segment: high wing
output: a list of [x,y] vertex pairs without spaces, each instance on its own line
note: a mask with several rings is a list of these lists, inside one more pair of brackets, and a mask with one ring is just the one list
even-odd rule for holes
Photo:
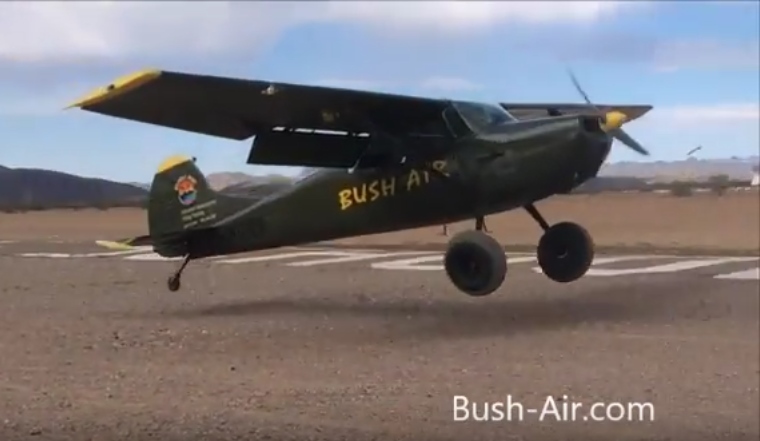
[[68,107],[77,107],[90,112],[229,139],[243,140],[278,127],[361,133],[377,128],[389,133],[404,134],[425,128],[434,133],[445,134],[446,127],[441,116],[448,101],[354,90],[202,75],[156,70],[139,72],[122,77],[105,87],[95,91]]
[[[566,115],[570,115],[590,113],[596,113],[595,109],[587,104],[565,103],[498,103],[518,120],[524,120],[538,118],[543,118],[554,113],[555,110],[559,114]],[[651,110],[654,106],[637,104],[629,105],[621,105],[599,104],[596,106],[604,113],[612,111],[618,111],[623,113],[627,116],[629,121],[639,118]]]
[[[232,78],[157,70],[148,70],[125,76],[102,88],[96,90],[70,106],[105,115],[202,134],[238,140],[255,137],[247,162],[251,164],[283,165],[323,168],[376,167],[396,160],[394,156],[405,157],[411,163],[446,153],[452,145],[450,138],[468,132],[461,119],[451,109],[449,100],[326,87]],[[501,104],[518,119],[531,118],[525,114],[545,117],[554,106],[563,113],[583,113],[591,110],[590,106],[575,104]],[[634,109],[629,116],[632,120],[649,110],[651,106],[607,106],[615,110]],[[415,142],[404,142],[412,137]]]

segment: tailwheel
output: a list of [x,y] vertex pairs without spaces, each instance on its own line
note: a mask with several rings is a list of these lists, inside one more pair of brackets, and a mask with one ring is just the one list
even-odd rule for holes
[[171,292],[175,292],[179,290],[181,286],[181,277],[184,270],[192,258],[190,254],[186,255],[178,269],[168,278],[167,283],[167,287]]
[[550,279],[556,282],[565,283],[574,281],[585,275],[593,262],[594,254],[594,243],[588,231],[580,225],[570,222],[560,222],[546,229],[539,242],[537,252],[538,262],[544,274]]
[[179,290],[181,286],[181,279],[177,275],[173,275],[168,278],[167,282],[167,286],[170,292],[175,292]]
[[501,286],[506,276],[507,270],[507,260],[504,252],[500,244],[490,236],[480,231],[465,231],[454,236],[449,243],[444,260],[445,270],[450,280],[458,289],[471,296],[477,297],[489,295]]

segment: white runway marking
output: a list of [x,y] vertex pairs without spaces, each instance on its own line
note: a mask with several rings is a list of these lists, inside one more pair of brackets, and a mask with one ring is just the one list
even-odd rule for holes
[[[306,247],[292,247],[268,254],[232,258],[225,256],[220,256],[206,259],[214,263],[231,264],[251,264],[274,261],[290,267],[312,267],[324,265],[338,265],[377,260],[367,266],[381,270],[424,271],[444,271],[443,252],[406,250],[392,252],[379,250]],[[695,269],[739,263],[759,262],[759,257],[682,256],[666,255],[603,255],[596,258],[586,276],[597,277],[617,277],[631,275],[656,274],[664,274],[690,271]],[[131,250],[87,253],[50,253],[42,252],[17,254],[22,257],[63,259],[68,258],[116,258],[131,261],[151,262],[164,261],[177,261],[181,258],[168,259],[151,252],[151,247],[139,247]],[[755,267],[750,269],[734,268],[734,272],[712,276],[717,280],[760,280],[760,268]],[[532,263],[528,268],[534,272],[541,273],[541,269],[535,265],[537,258],[533,253],[519,252],[508,252],[508,266]],[[604,268],[605,265],[631,261],[625,268]],[[669,259],[669,262],[662,263],[662,259]]]
[[123,258],[124,260],[137,261],[175,261],[182,259],[179,257],[173,258],[169,258],[163,257],[155,253],[151,252],[146,254],[140,254],[128,256]]
[[73,258],[72,254],[68,253],[47,253],[42,252],[38,253],[22,253],[17,256],[24,257],[32,257],[53,258]]
[[135,249],[129,250],[105,252],[81,253],[23,253],[18,255],[22,257],[36,257],[59,258],[87,258],[108,257],[125,256],[143,253],[151,248],[149,247],[136,247]]
[[754,258],[743,258],[737,257],[735,258],[707,259],[708,260],[686,260],[666,264],[635,268],[621,269],[608,269],[594,268],[587,273],[587,275],[594,276],[600,276],[604,277],[625,275],[640,274],[671,273],[717,265],[738,262],[743,262],[757,260]]
[[420,270],[418,271],[431,270],[438,271],[443,269],[443,265],[441,264],[430,265],[430,264],[425,265],[424,263],[431,262],[443,262],[443,254],[436,254],[431,256],[424,256],[415,258],[373,263],[370,268],[376,269],[397,270]]
[[260,256],[225,259],[217,261],[217,263],[232,264],[237,264],[289,259],[300,257],[312,257],[316,256],[337,257],[346,257],[355,255],[358,253],[343,251],[303,251],[299,252],[295,252],[275,254]]
[[286,264],[287,266],[302,267],[330,264],[355,262],[357,261],[374,259],[388,257],[423,254],[425,252],[408,251],[410,252],[380,253],[382,254],[353,253],[353,255],[346,255],[346,256],[312,260],[290,263]]
[[760,267],[757,268],[734,272],[726,274],[719,275],[714,278],[718,279],[739,280],[760,280]]
[[[394,270],[438,271],[444,270],[443,259],[443,254],[439,254],[408,259],[390,261],[373,263],[371,267],[375,269]],[[508,264],[530,262],[537,260],[535,256],[524,256],[522,257],[508,257]],[[436,264],[424,264],[428,262],[439,262]]]
[[[594,267],[598,265],[638,260],[651,260],[663,258],[667,258],[667,256],[625,255],[623,256],[619,256],[599,257],[594,259],[591,267],[586,274],[591,276],[599,274],[610,270],[598,269]],[[540,267],[534,267],[533,271],[540,274],[544,273]]]

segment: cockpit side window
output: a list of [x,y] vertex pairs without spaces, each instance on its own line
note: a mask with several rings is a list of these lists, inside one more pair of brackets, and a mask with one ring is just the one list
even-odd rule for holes
[[516,119],[510,113],[500,106],[479,103],[463,102],[455,102],[453,105],[459,113],[464,121],[476,132],[489,132],[501,125],[516,121]]
[[463,119],[462,115],[453,107],[449,106],[444,111],[442,116],[450,132],[454,138],[458,138],[472,134],[471,130]]

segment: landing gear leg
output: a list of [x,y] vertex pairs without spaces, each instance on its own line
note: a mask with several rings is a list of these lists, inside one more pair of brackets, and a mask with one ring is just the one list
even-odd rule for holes
[[550,226],[534,206],[530,204],[524,207],[526,210],[541,227],[544,231],[537,248],[537,256],[539,265],[546,276],[555,282],[566,283],[574,281],[586,274],[593,261],[594,255],[594,243],[588,231],[580,225],[570,222],[561,222]]
[[[485,223],[484,215],[479,215],[475,217],[476,224],[474,229],[477,231],[481,231],[486,233],[490,233]],[[437,176],[445,180],[449,180],[449,176],[437,169],[431,166],[426,168],[425,170],[436,176]],[[447,231],[444,225],[444,235],[447,235]],[[474,193],[477,194],[477,192]]]
[[550,228],[547,222],[541,214],[533,204],[527,204],[524,208],[539,225],[544,231],[548,230]]
[[490,233],[485,224],[485,221],[484,216],[477,216],[475,220],[476,220],[476,231],[483,231],[486,233]]
[[175,292],[179,290],[181,285],[181,275],[185,268],[191,260],[191,254],[187,254],[183,260],[180,266],[175,272],[174,274],[170,276],[167,282],[167,287],[171,292]]

